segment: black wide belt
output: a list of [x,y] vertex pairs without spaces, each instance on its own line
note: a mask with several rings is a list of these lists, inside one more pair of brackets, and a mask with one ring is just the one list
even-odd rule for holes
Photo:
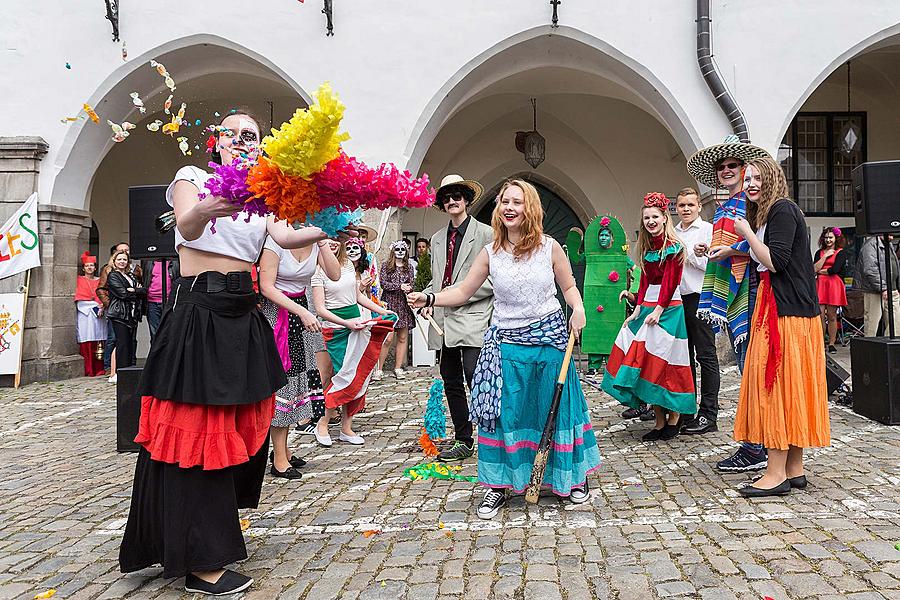
[[237,294],[245,294],[254,293],[253,284],[250,272],[244,271],[230,272],[226,274],[213,271],[208,271],[193,277],[181,277],[174,282],[192,292],[211,293],[219,293],[223,292]]

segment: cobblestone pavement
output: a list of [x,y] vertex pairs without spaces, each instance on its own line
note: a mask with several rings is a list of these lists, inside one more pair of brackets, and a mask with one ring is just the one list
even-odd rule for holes
[[[474,509],[482,493],[468,482],[410,481],[402,477],[403,469],[423,461],[415,443],[430,380],[425,370],[404,381],[387,380],[373,386],[370,403],[357,428],[367,439],[364,447],[315,448],[311,438],[292,434],[293,447],[310,460],[302,481],[266,480],[259,511],[246,511],[249,560],[239,567],[257,579],[247,598],[442,598],[639,599],[672,597],[714,599],[900,599],[900,449],[900,429],[879,425],[838,406],[831,406],[833,446],[813,452],[808,464],[809,488],[782,498],[748,502],[733,490],[750,476],[716,473],[713,463],[733,450],[730,432],[739,381],[733,369],[723,377],[721,431],[704,436],[682,436],[669,443],[643,444],[638,440],[649,424],[619,420],[620,409],[606,396],[586,386],[604,464],[593,482],[592,502],[577,507],[550,497],[527,508],[522,498],[514,498],[493,522],[479,521]],[[126,576],[117,572],[117,550],[128,506],[135,455],[115,453],[115,404],[113,387],[101,379],[39,385],[0,392],[0,598],[29,598],[55,587],[57,598],[185,598],[181,581],[161,579],[157,568]],[[475,474],[475,461],[466,461],[463,474]]]

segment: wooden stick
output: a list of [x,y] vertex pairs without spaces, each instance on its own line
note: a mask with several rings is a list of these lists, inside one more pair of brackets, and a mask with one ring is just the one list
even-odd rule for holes
[[562,392],[571,360],[576,337],[574,332],[570,332],[567,347],[554,391],[542,436],[535,458],[530,479],[525,496],[527,502],[533,504],[538,501],[556,427],[556,420]]

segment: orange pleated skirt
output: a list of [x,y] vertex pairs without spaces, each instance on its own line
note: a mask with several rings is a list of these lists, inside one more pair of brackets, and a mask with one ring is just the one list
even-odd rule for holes
[[820,317],[777,317],[780,338],[781,358],[771,390],[766,390],[766,367],[770,359],[770,347],[766,319],[756,318],[765,308],[763,284],[761,284],[752,321],[749,345],[742,378],[734,431],[735,440],[761,444],[770,449],[788,450],[790,446],[803,448],[830,446],[830,433],[822,324]]

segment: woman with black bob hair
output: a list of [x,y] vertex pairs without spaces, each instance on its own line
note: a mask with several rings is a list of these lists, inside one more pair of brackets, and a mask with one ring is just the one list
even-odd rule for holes
[[[237,510],[257,507],[264,475],[275,392],[287,383],[271,327],[258,308],[250,273],[268,235],[283,249],[303,248],[327,238],[318,227],[293,228],[289,223],[253,214],[231,219],[236,207],[229,200],[206,193],[210,173],[189,165],[177,172],[165,195],[176,216],[175,240],[181,266],[138,386],[143,400],[136,442],[141,445],[136,467],[131,506],[119,557],[121,571],[132,572],[157,564],[163,565],[163,578],[184,577],[187,592],[220,595],[246,590],[253,579],[225,567],[247,557]],[[210,150],[225,164],[231,164],[237,157],[258,154],[261,135],[257,120],[244,111],[226,115],[210,142]]]

